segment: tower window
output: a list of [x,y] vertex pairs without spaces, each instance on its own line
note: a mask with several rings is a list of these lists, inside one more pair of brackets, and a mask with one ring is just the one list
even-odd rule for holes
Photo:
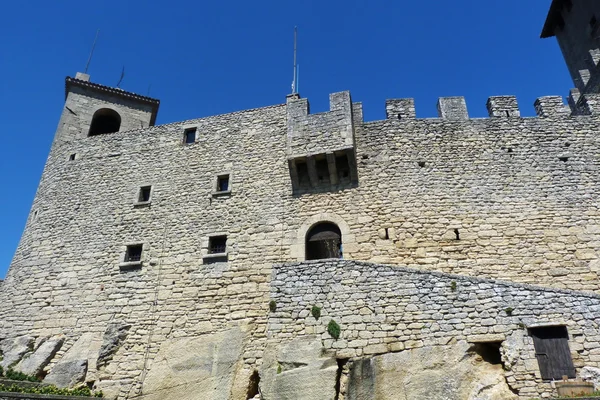
[[92,136],[111,133],[118,132],[120,128],[121,122],[121,118],[119,114],[115,111],[111,109],[105,108],[99,110],[94,113],[89,131],[88,136]]
[[137,262],[141,261],[143,246],[142,244],[137,244],[135,245],[131,245],[127,246],[127,248],[124,260],[126,262]]
[[189,128],[191,129],[186,129],[184,132],[184,140],[185,144],[191,144],[195,143],[196,139],[196,128]]
[[150,202],[152,186],[144,186],[140,188],[138,198],[138,202],[143,203],[145,203]]
[[69,157],[69,161],[74,161],[76,158],[76,154],[74,153],[75,154],[71,154]]
[[224,192],[229,191],[229,182],[230,178],[229,174],[225,175],[221,175],[217,177],[217,191],[220,192]]
[[225,253],[226,251],[227,236],[214,236],[209,238],[209,254],[216,254]]

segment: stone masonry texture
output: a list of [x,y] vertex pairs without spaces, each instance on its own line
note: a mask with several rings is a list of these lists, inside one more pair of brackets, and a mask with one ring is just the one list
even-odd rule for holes
[[[65,110],[20,244],[0,293],[0,337],[68,335],[57,361],[85,332],[101,338],[110,322],[132,325],[126,340],[103,372],[88,371],[101,385],[118,387],[117,395],[125,397],[131,392],[165,339],[222,331],[234,324],[250,324],[253,338],[242,355],[249,369],[260,365],[266,327],[272,264],[303,260],[305,228],[321,220],[335,221],[342,229],[344,258],[399,265],[419,269],[593,292],[598,291],[600,224],[598,205],[598,115],[571,115],[563,104],[550,97],[536,102],[540,117],[526,118],[504,114],[484,119],[463,119],[465,109],[458,107],[459,118],[450,117],[454,108],[447,108],[442,119],[400,118],[392,111],[384,121],[362,122],[361,104],[351,103],[350,94],[334,95],[335,110],[312,119],[311,115],[289,115],[288,104],[98,136],[86,137],[93,110],[109,105],[122,113],[122,123],[152,116],[133,100],[125,101],[77,87],[67,98]],[[342,122],[354,132],[348,142],[334,145],[355,146],[359,182],[353,187],[318,188],[293,194],[288,166],[290,124],[299,127],[304,119],[343,131]],[[120,268],[127,244],[144,244],[141,268],[130,270]],[[207,259],[209,236],[227,235],[227,260]],[[230,172],[230,194],[214,196],[217,175]],[[135,205],[140,186],[152,185],[150,204]],[[493,116],[494,106],[514,108],[514,100],[495,97],[488,105]],[[196,143],[183,143],[184,129],[197,128]],[[453,98],[439,104],[460,105],[465,102]]]
[[[362,104],[353,100],[349,92],[330,94],[330,111],[312,114],[307,100],[291,94],[283,104],[155,126],[159,101],[91,82],[86,74],[67,78],[65,105],[23,235],[5,279],[0,282],[0,347],[4,361],[14,366],[33,364],[40,377],[73,386],[87,384],[111,399],[185,399],[195,385],[210,387],[203,398],[239,400],[254,394],[260,376],[270,393],[278,393],[277,354],[319,354],[305,365],[326,364],[340,400],[351,366],[382,354],[467,343],[500,342],[505,382],[519,399],[556,396],[554,384],[541,378],[529,329],[536,326],[567,326],[574,368],[599,368],[600,268],[600,96],[573,91],[567,106],[560,96],[541,97],[534,103],[537,117],[522,117],[515,96],[492,96],[486,104],[490,118],[470,118],[464,97],[441,98],[437,105],[440,118],[418,119],[413,98],[385,100],[386,120],[364,121]],[[305,261],[307,233],[320,222],[334,223],[340,229],[342,260]],[[121,118],[118,132],[88,136],[93,117],[117,113]],[[329,337],[324,323],[333,318],[343,329],[338,341]],[[323,308],[320,322],[309,315],[313,304]],[[226,236],[226,246],[213,255],[212,244]],[[141,187],[151,187],[148,201],[140,201]],[[217,181],[228,175],[228,190],[220,190]],[[127,257],[142,246],[140,261]],[[35,365],[41,352],[52,358]]]

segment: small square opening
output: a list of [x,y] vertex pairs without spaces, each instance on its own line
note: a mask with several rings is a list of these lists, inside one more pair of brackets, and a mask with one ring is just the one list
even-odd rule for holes
[[210,237],[209,240],[209,254],[217,254],[224,253],[226,252],[226,248],[227,236],[216,236],[214,237]]
[[76,154],[74,153],[75,154],[71,154],[69,157],[69,161],[74,161],[76,158]]
[[196,139],[196,128],[189,128],[191,129],[186,129],[184,135],[184,140],[185,144],[191,144],[195,143]]
[[137,262],[141,261],[143,246],[142,244],[138,244],[134,245],[131,245],[127,246],[126,254],[125,255],[124,262]]
[[138,202],[142,203],[143,202],[149,202],[151,197],[151,191],[152,187],[150,186],[145,186],[140,188],[138,199]]
[[230,176],[228,175],[222,175],[217,177],[217,191],[220,192],[224,192],[229,191],[229,184]]

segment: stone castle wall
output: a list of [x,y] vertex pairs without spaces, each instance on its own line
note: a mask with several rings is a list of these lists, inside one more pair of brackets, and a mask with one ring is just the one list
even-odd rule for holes
[[[352,261],[336,260],[318,261],[275,265],[271,285],[271,298],[276,302],[276,311],[269,313],[269,343],[276,347],[306,337],[316,337],[331,356],[338,359],[367,359],[389,353],[408,351],[421,348],[443,346],[462,341],[470,343],[502,343],[500,347],[505,378],[513,392],[525,399],[556,394],[550,382],[541,379],[532,338],[528,334],[527,329],[533,327],[563,325],[568,328],[570,348],[575,367],[600,367],[600,332],[596,322],[600,316],[600,296],[572,291],[560,290],[496,281]],[[334,339],[327,331],[328,322],[332,319],[339,324],[341,332],[339,339]],[[321,317],[316,320],[311,311],[313,306],[319,306]],[[405,383],[409,391],[412,378],[407,377]],[[373,398],[378,389],[376,384],[372,389]],[[410,369],[404,364],[400,369]],[[381,382],[386,377],[377,377]]]
[[[592,291],[598,291],[597,245],[599,238],[597,133],[600,121],[596,115],[571,117],[558,98],[543,98],[537,103],[540,118],[520,118],[493,107],[515,107],[516,102],[491,102],[491,119],[466,119],[460,101],[442,102],[443,119],[414,119],[414,104],[407,99],[387,103],[388,120],[363,123],[359,103],[350,104],[350,96],[333,97],[348,100],[331,113],[322,113],[312,122],[334,126],[348,139],[344,126],[353,125],[358,174],[358,185],[308,189],[293,194],[288,167],[288,109],[283,105],[86,138],[86,121],[73,122],[65,111],[23,237],[0,293],[0,339],[26,334],[38,337],[65,334],[67,339],[49,369],[72,349],[89,348],[83,357],[89,360],[87,381],[96,381],[105,392],[124,397],[137,393],[164,341],[206,335],[239,328],[246,332],[240,346],[245,374],[260,365],[267,334],[266,328],[272,264],[304,259],[304,235],[313,223],[326,220],[336,222],[342,230],[344,258],[403,265],[422,269]],[[95,354],[110,323],[131,325],[127,338],[107,366],[94,366]],[[142,269],[125,270],[120,267],[127,244],[144,243]],[[207,258],[209,235],[227,234],[227,262]],[[87,97],[73,105],[73,113],[105,104],[107,100]],[[150,205],[135,205],[139,186],[153,185]],[[230,173],[230,193],[215,195],[217,175]],[[196,144],[183,144],[184,128],[197,127]],[[125,107],[119,109],[125,121],[130,115]]]

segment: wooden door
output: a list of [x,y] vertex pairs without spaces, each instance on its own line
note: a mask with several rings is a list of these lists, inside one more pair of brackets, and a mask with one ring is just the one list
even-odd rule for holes
[[552,327],[543,327],[530,329],[530,334],[533,338],[536,355],[541,375],[544,380],[558,380],[565,376],[572,378],[576,376],[568,343],[568,333],[565,326],[554,326]]

